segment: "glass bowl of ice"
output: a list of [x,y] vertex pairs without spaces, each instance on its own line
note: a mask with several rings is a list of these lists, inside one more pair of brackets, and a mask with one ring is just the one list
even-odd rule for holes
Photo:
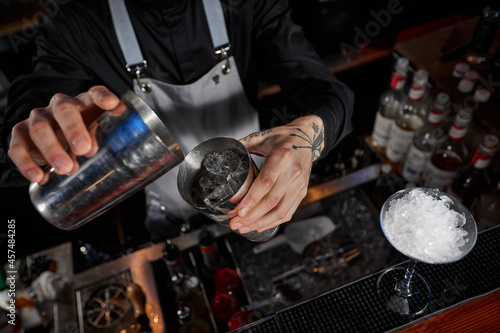
[[417,315],[423,313],[430,301],[430,289],[424,278],[414,271],[418,261],[430,264],[441,264],[450,263],[461,259],[471,251],[475,244],[477,237],[477,229],[475,221],[471,213],[459,200],[450,195],[433,188],[416,187],[402,190],[395,193],[385,201],[380,213],[380,223],[385,236],[392,246],[410,259],[407,268],[391,268],[385,271],[379,278],[377,282],[377,290],[379,296],[391,310],[406,315]]

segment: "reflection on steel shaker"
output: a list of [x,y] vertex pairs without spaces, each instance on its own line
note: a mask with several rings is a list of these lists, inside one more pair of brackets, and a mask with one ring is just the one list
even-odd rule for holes
[[183,153],[175,140],[170,134],[168,129],[160,119],[138,96],[128,91],[121,100],[128,109],[122,116],[112,116],[106,113],[93,123],[91,128],[96,127],[96,138],[99,148],[98,152],[90,157],[76,157],[80,168],[72,175],[57,175],[52,168],[45,171],[49,173],[48,182],[43,185],[32,183],[29,189],[31,200],[35,207],[44,218],[58,228],[70,230],[79,227],[106,211],[144,187],[178,164],[183,160]]

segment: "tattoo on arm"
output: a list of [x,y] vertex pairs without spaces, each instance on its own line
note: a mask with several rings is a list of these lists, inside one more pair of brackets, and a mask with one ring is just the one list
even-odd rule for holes
[[320,157],[321,153],[321,147],[324,141],[324,128],[322,125],[321,129],[313,122],[314,137],[312,138],[307,134],[299,128],[295,129],[300,132],[300,134],[291,133],[290,136],[297,137],[307,142],[310,145],[300,146],[292,145],[292,148],[295,149],[303,148],[310,149],[312,153],[312,160],[314,161]]
[[255,136],[255,137],[259,136],[263,136],[272,132],[272,129],[267,129],[259,132],[255,132],[248,135],[247,137],[243,138],[243,141],[246,141],[251,138]]

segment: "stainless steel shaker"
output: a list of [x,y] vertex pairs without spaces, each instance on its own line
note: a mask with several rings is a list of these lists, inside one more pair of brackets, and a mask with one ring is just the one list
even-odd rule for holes
[[[229,222],[236,215],[229,215],[228,212],[236,208],[237,204],[245,195],[253,180],[256,176],[258,171],[250,155],[243,144],[235,139],[227,137],[216,137],[203,142],[198,145],[186,155],[185,159],[180,165],[177,180],[178,189],[180,194],[185,201],[205,215],[213,220],[226,227],[229,227]],[[242,162],[249,167],[245,169],[243,177],[236,178],[236,183],[231,185],[232,189],[227,196],[223,197],[217,202],[209,202],[201,189],[199,183],[202,176],[206,171],[205,166],[207,156],[222,154],[229,151],[233,151],[242,158]],[[260,232],[252,231],[241,235],[250,241],[259,242],[267,241],[277,233],[279,226]]]
[[160,119],[137,95],[129,91],[121,99],[127,108],[123,115],[115,117],[105,112],[91,127],[96,125],[96,137],[99,148],[97,153],[89,158],[80,156],[76,158],[79,165],[78,171],[70,175],[60,175],[55,173],[53,169],[48,169],[49,174],[48,182],[42,185],[31,183],[29,190],[31,200],[37,210],[45,219],[58,228],[69,230],[79,227],[121,202],[159,177],[181,162],[184,157],[182,151],[164,123]]

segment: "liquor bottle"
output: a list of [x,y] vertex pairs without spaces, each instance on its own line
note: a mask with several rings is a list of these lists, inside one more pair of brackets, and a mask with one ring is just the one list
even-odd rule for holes
[[500,180],[500,151],[496,151],[498,152],[493,156],[489,165],[487,169],[487,173],[489,178],[490,179],[492,184],[497,184]]
[[201,231],[198,236],[198,245],[202,256],[203,262],[200,268],[200,272],[202,276],[208,279],[213,280],[216,273],[221,267],[220,256],[218,252],[217,245],[214,237],[212,233],[205,227]]
[[[500,82],[500,45],[495,52],[490,62],[491,64],[491,82]],[[497,102],[500,102],[500,89],[495,89],[493,93],[495,98],[496,98]]]
[[500,224],[500,183],[499,181],[496,187],[482,192],[473,202],[471,206],[471,212],[475,219],[477,225],[478,231],[481,231]]
[[180,249],[176,245],[172,244],[170,240],[166,240],[165,245],[163,252],[163,257],[169,269],[171,276],[178,275],[188,276],[192,275],[184,263],[182,255]]
[[421,182],[426,168],[431,155],[437,142],[446,138],[446,135],[441,126],[443,122],[444,113],[449,102],[449,95],[445,93],[439,93],[436,97],[427,118],[427,123],[422,127],[416,131],[413,137],[412,142],[402,173],[402,177],[408,181],[417,184]]
[[181,301],[179,305],[179,309],[177,312],[178,320],[181,326],[178,332],[181,333],[194,333],[192,332],[201,333],[211,333],[212,331],[209,325],[204,319],[198,318],[194,316],[190,307],[182,302]]
[[391,128],[387,145],[386,156],[392,162],[394,170],[394,165],[402,164],[405,160],[408,152],[411,145],[413,136],[416,130],[423,126],[427,115],[427,104],[423,102],[423,98],[428,80],[428,73],[424,70],[418,70],[414,75],[412,84],[408,95],[398,109],[395,119],[394,124]]
[[381,153],[384,153],[392,124],[400,103],[402,100],[404,93],[403,89],[406,81],[409,64],[409,60],[403,56],[397,59],[391,79],[390,88],[381,95],[374,125],[371,141],[372,146]]
[[461,109],[457,115],[453,124],[448,133],[448,138],[442,143],[437,143],[435,151],[431,155],[429,162],[424,175],[423,184],[426,187],[438,188],[440,190],[445,192],[449,191],[455,176],[458,170],[462,165],[467,155],[467,150],[463,142],[469,124],[472,118],[472,111],[465,109]]
[[486,57],[494,40],[500,21],[500,12],[495,10],[488,6],[483,11],[478,22],[470,43],[470,46],[466,56],[467,62],[474,64],[480,64],[486,61]]
[[175,293],[175,301],[177,305],[182,303],[190,308],[191,313],[197,318],[204,319],[202,320],[210,321],[209,313],[207,305],[205,299],[201,290],[198,277],[194,276],[185,276],[181,274],[174,274],[171,278],[172,283],[174,287]]
[[486,171],[492,157],[498,148],[499,140],[497,136],[493,135],[486,135],[476,151],[471,163],[459,169],[452,185],[451,191],[450,193],[462,201],[463,204],[469,209],[472,203],[472,202],[479,194],[482,189],[488,186],[490,181]]

